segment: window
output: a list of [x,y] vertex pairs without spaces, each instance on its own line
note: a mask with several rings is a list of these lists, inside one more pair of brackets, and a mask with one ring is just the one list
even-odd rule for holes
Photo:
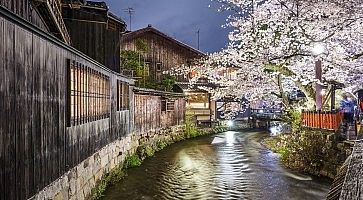
[[169,101],[168,101],[166,105],[166,110],[169,111],[174,111],[174,109],[175,101],[173,100]]
[[162,97],[161,100],[161,111],[173,111],[174,109],[175,100],[171,100],[164,97]]
[[164,98],[162,98],[161,101],[161,111],[166,111],[167,109],[167,100]]
[[156,65],[156,69],[159,73],[161,71],[162,65],[161,63],[157,63]]
[[150,63],[149,62],[145,62],[144,69],[144,75],[145,77],[149,76],[150,72]]
[[117,99],[118,101],[117,106],[118,104],[117,109],[118,111],[127,110],[129,109],[129,84],[121,81],[118,81],[117,88],[118,93],[118,97]]
[[68,89],[67,93],[68,99],[68,106],[67,104],[68,112],[68,126],[74,126],[97,120],[103,119],[109,117],[110,109],[110,86],[109,77],[82,64],[74,62],[69,62],[68,79]]

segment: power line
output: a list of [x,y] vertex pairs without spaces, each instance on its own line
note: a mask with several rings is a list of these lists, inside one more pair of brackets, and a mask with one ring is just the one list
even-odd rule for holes
[[130,26],[129,30],[132,31],[132,16],[135,12],[135,10],[131,7],[126,8],[128,9],[123,9],[123,11],[129,14],[129,28]]

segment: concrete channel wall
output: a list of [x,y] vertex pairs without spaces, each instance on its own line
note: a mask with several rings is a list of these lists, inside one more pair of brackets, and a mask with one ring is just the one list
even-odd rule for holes
[[149,142],[151,143],[157,141],[169,141],[174,137],[179,137],[184,134],[182,126],[175,126],[167,128],[162,128],[158,130],[151,130],[147,132],[130,134],[106,146],[85,160],[48,186],[35,196],[30,199],[35,200],[43,200],[47,199],[66,200],[70,199],[79,200],[84,199],[91,194],[91,190],[96,186],[97,181],[101,180],[102,176],[109,172],[117,166],[123,163],[128,155],[134,154],[141,143]]

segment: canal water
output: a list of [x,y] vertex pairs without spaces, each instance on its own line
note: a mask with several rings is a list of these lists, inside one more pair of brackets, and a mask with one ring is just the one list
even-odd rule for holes
[[127,176],[124,180],[107,190],[104,199],[136,200],[143,199],[149,200],[198,199],[229,199],[291,200],[305,200],[324,199],[329,190],[330,182],[290,171],[282,167],[277,156],[259,143],[260,139],[265,133],[247,131],[241,132],[228,131],[214,136],[208,136],[181,142],[168,147],[151,158],[145,160],[141,167],[128,170]]

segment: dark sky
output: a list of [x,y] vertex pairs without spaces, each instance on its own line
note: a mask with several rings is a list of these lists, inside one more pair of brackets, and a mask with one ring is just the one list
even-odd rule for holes
[[[129,15],[123,10],[131,6],[135,11],[132,21],[132,30],[139,29],[145,27],[149,24],[170,36],[175,38],[197,49],[197,36],[196,31],[200,28],[200,50],[207,53],[218,51],[226,45],[228,41],[227,37],[229,30],[221,27],[221,26],[225,24],[228,13],[224,12],[217,12],[218,5],[208,0],[104,0],[108,5],[111,11],[124,19],[129,25]],[[208,5],[212,5],[209,9]]]

